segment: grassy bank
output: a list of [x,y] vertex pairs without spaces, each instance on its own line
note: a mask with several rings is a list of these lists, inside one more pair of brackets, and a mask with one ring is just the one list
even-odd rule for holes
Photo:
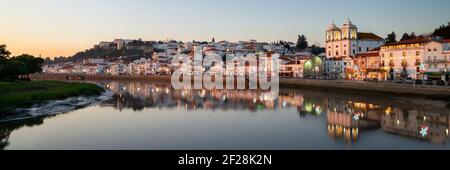
[[44,101],[53,100],[65,99],[66,98],[78,96],[89,96],[98,95],[102,93],[104,89],[94,84],[82,83],[65,82],[57,81],[34,81],[30,82],[0,82],[0,114],[8,112],[15,108],[19,108],[28,107],[35,103],[44,102]]

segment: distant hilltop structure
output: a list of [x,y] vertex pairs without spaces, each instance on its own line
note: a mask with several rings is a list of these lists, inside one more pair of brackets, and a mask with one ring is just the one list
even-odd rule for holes
[[367,52],[384,45],[385,42],[383,38],[373,33],[359,32],[357,26],[352,23],[348,18],[341,28],[337,27],[334,22],[330,25],[326,31],[326,50],[327,58],[340,58],[351,57],[361,53]]

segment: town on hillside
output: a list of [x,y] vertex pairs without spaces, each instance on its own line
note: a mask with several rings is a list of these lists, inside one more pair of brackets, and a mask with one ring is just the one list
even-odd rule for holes
[[[426,83],[433,80],[434,84],[448,85],[449,78],[450,50],[450,39],[446,36],[436,35],[437,30],[432,34],[417,35],[405,33],[398,42],[395,33],[389,34],[387,38],[383,38],[371,32],[360,32],[357,26],[348,19],[341,26],[337,26],[334,22],[324,29],[325,46],[320,48],[317,44],[309,46],[305,36],[301,35],[296,43],[281,41],[270,43],[253,40],[235,42],[217,41],[213,38],[210,42],[202,41],[183,42],[174,40],[158,41],[151,41],[120,39],[99,42],[91,49],[76,54],[68,58],[59,57],[52,60],[47,59],[43,68],[44,74],[65,74],[117,76],[121,75],[136,76],[171,75],[177,68],[171,62],[174,56],[184,54],[192,59],[198,50],[204,56],[212,54],[220,55],[224,62],[233,60],[245,62],[245,60],[238,60],[250,55],[270,57],[274,54],[279,54],[280,64],[279,74],[282,78],[305,79],[316,79],[383,82],[384,81],[399,81],[403,83]],[[214,69],[211,65],[201,69],[205,71]]]

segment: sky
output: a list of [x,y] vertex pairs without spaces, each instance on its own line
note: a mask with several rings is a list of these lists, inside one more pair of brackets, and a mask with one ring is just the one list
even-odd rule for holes
[[209,41],[214,37],[216,41],[223,40],[234,41],[254,39],[261,41],[272,42],[280,40],[296,42],[298,34],[305,34],[310,43],[324,43],[326,29],[333,21],[340,27],[348,17],[362,32],[372,32],[384,37],[394,30],[399,38],[404,32],[413,32],[417,34],[430,33],[437,27],[450,21],[450,0],[444,0],[0,0],[0,44],[6,44],[14,56],[25,53],[43,57],[68,56],[92,47],[100,41],[111,41],[116,38],[152,40],[161,40],[172,39],[184,41]]

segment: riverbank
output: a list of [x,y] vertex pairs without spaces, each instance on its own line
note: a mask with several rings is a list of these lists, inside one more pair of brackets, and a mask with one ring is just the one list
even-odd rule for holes
[[360,93],[378,95],[391,95],[413,97],[420,97],[430,99],[439,100],[450,101],[450,87],[446,86],[435,86],[419,85],[407,84],[385,83],[375,83],[369,82],[351,81],[329,80],[314,80],[300,79],[302,80],[294,79],[280,79],[280,87],[293,88],[311,88],[320,90],[325,91],[335,91],[349,93]]
[[52,100],[62,100],[73,97],[82,96],[92,96],[99,95],[105,91],[104,89],[94,84],[84,83],[67,82],[57,81],[32,81],[30,82],[0,82],[0,116],[4,116],[7,114],[11,114],[15,109],[31,107],[34,104]]
[[[355,81],[329,80],[300,79],[280,79],[280,87],[291,88],[310,88],[325,91],[332,91],[350,93],[359,93],[379,95],[397,95],[411,97],[424,97],[429,99],[442,100],[448,101],[450,98],[450,86],[441,86],[419,85],[407,84],[385,83],[359,82]],[[93,75],[83,75],[82,77],[86,80],[144,80],[158,82],[171,82],[171,76],[129,76],[125,75],[119,76]],[[37,80],[66,80],[69,75],[57,74],[48,75],[44,74],[40,74],[31,76],[32,79]]]

